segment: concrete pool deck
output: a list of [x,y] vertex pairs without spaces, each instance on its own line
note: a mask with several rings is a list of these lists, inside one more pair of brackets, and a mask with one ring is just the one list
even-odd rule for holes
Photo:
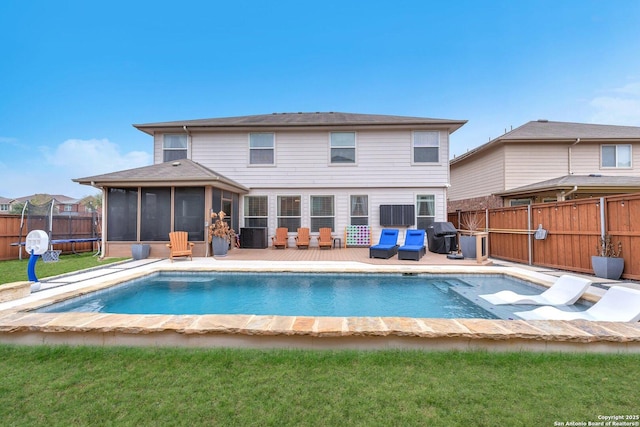
[[[42,289],[26,297],[0,304],[0,342],[30,345],[49,344],[150,346],[336,349],[340,348],[363,349],[481,350],[494,351],[552,351],[640,353],[640,323],[572,321],[545,321],[371,317],[327,317],[240,315],[132,315],[97,313],[35,313],[27,311],[44,305],[111,286],[124,281],[159,271],[205,271],[320,272],[479,273],[506,274],[549,286],[561,272],[497,262],[492,265],[479,265],[474,262],[447,262],[443,255],[424,262],[395,262],[391,260],[369,260],[362,255],[366,252],[349,249],[335,250],[331,256],[348,257],[343,260],[306,259],[327,251],[311,250],[296,259],[292,251],[269,251],[252,257],[249,250],[232,251],[227,258],[197,258],[192,261],[148,259],[107,265],[98,269],[53,278],[42,283]],[[589,288],[586,299],[596,301],[610,283]],[[278,260],[284,252],[291,260]]]

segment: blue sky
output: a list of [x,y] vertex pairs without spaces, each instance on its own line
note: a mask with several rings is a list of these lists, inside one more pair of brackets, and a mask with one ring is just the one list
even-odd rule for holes
[[5,0],[0,3],[0,181],[0,197],[18,197],[36,193],[64,194],[75,198],[97,193],[93,188],[72,183],[71,179],[151,164],[152,138],[133,128],[131,124],[280,112],[327,111],[400,115],[468,120],[467,124],[451,136],[452,155],[458,155],[531,120],[544,119],[562,121],[640,126],[640,1],[541,0],[501,1],[261,1],[83,1]]

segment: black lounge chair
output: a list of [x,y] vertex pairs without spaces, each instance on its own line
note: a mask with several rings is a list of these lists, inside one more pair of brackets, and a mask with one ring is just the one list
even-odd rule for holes
[[397,229],[383,229],[379,239],[379,243],[370,247],[370,251],[369,258],[378,258],[389,259],[397,253],[398,249],[397,238],[398,238],[399,230]]
[[426,254],[426,249],[424,241],[425,239],[425,230],[418,229],[416,230],[408,230],[405,239],[405,244],[398,248],[398,258],[401,260],[419,260]]

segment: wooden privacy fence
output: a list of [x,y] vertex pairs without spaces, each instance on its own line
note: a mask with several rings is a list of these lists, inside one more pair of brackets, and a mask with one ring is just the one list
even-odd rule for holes
[[[474,212],[461,212],[449,213],[448,219],[459,229],[459,219],[473,213],[482,219],[481,231],[489,231],[489,256],[510,261],[571,271],[592,274],[591,256],[596,255],[600,244],[600,237],[606,234],[611,236],[612,242],[622,244],[622,256],[626,262],[622,278],[640,280],[640,193],[605,197],[492,209]],[[547,232],[545,239],[535,239],[535,230],[541,225]]]
[[[53,216],[52,225],[52,239],[88,238],[99,237],[96,231],[97,229],[96,218],[88,216]],[[20,256],[20,250],[18,246],[11,246],[11,244],[19,241],[24,242],[29,230],[25,218],[21,234],[21,215],[0,215],[0,260],[5,260],[18,259]],[[72,245],[72,243],[64,243],[56,244],[54,249],[61,250],[65,253],[74,252],[87,252],[95,250],[96,246],[96,242],[79,242]],[[36,229],[46,227],[46,222],[44,218],[40,222],[37,218],[31,220],[31,228]]]

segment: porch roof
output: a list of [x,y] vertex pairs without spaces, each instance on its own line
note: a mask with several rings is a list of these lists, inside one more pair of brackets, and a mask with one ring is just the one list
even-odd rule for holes
[[169,185],[180,186],[211,185],[215,187],[239,193],[246,193],[250,190],[241,184],[189,159],[180,159],[182,160],[168,162],[105,174],[73,179],[73,181],[82,184],[97,187],[165,186]]
[[545,192],[554,191],[558,192],[561,191],[572,190],[575,186],[579,192],[604,192],[608,193],[633,192],[640,191],[640,177],[628,176],[606,176],[595,174],[589,175],[568,175],[523,186],[511,189],[503,192],[495,193],[496,196],[509,197],[520,195],[528,195]]

